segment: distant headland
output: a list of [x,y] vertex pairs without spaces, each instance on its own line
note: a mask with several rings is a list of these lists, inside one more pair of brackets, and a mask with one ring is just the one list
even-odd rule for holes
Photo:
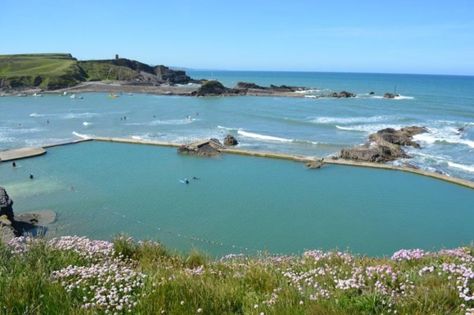
[[[92,92],[121,93],[145,93],[163,95],[202,96],[239,96],[243,95],[260,96],[304,97],[311,93],[310,97],[347,98],[356,97],[355,93],[344,91],[324,91],[315,95],[313,87],[278,85],[263,86],[250,82],[238,82],[234,88],[226,87],[220,82],[203,78],[197,79],[191,78],[184,70],[176,70],[163,65],[152,66],[138,61],[120,57],[116,54],[114,59],[88,60],[78,60],[68,53],[46,53],[42,54],[30,54],[0,55],[0,95],[17,95],[24,96],[37,93]],[[390,93],[385,93],[384,98],[395,98],[399,95]],[[375,92],[370,92],[371,96]]]

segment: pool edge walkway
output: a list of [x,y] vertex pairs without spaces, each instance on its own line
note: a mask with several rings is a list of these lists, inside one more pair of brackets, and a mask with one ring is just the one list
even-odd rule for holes
[[24,147],[26,148],[12,149],[13,150],[0,151],[0,162],[4,162],[17,160],[32,157],[38,156],[46,154],[47,151],[42,147]]

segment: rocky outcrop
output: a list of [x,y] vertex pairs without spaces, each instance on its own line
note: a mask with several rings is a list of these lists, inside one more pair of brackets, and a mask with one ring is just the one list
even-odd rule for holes
[[244,95],[246,90],[232,89],[226,87],[220,82],[216,80],[212,80],[210,81],[204,81],[201,86],[198,90],[191,93],[191,95],[196,96],[211,96],[232,95]]
[[266,87],[260,86],[254,83],[248,82],[238,82],[236,86],[235,85],[235,89],[266,89],[269,87]]
[[357,96],[353,93],[346,91],[345,91],[338,92],[340,93],[335,92],[330,95],[331,97],[340,98],[348,98]]
[[220,150],[225,149],[225,147],[221,144],[219,140],[215,139],[210,139],[208,140],[202,141],[180,146],[177,150],[179,154],[192,155],[198,156],[209,157],[220,155]]
[[322,167],[324,163],[323,159],[319,160],[316,160],[308,162],[305,164],[307,168],[312,169],[318,169]]
[[158,79],[169,84],[186,84],[192,81],[192,80],[188,75],[187,76],[185,71],[179,70],[173,70],[163,65],[160,65],[156,67],[155,66],[154,71]]
[[54,222],[56,218],[56,213],[51,210],[47,210],[23,213],[18,215],[14,215],[12,205],[13,207],[13,201],[12,201],[4,188],[0,187],[0,242],[8,242],[13,238],[27,233],[34,236],[40,227],[44,231],[47,229],[43,226]]
[[0,216],[5,216],[8,220],[13,221],[14,216],[13,209],[13,202],[10,198],[6,191],[3,187],[0,187]]
[[229,134],[230,135],[227,135],[224,139],[224,145],[227,146],[234,146],[238,145],[238,143],[237,139],[233,136]]
[[290,92],[303,91],[308,89],[304,87],[295,86],[291,86],[283,85],[277,86],[272,84],[269,89],[279,92]]
[[370,135],[369,138],[370,141],[380,144],[384,142],[401,146],[412,146],[416,148],[420,147],[418,143],[417,143],[412,140],[414,135],[422,133],[427,132],[426,128],[415,126],[408,127],[402,128],[398,130],[392,128],[388,128],[380,130],[375,133]]
[[395,160],[401,158],[407,158],[409,157],[402,148],[404,146],[411,146],[419,148],[419,144],[413,141],[413,136],[428,131],[422,127],[413,126],[399,129],[398,130],[391,128],[382,129],[371,135],[369,137],[370,142],[358,147],[341,150],[339,158],[359,161],[374,162],[381,163]]
[[384,98],[390,99],[394,99],[394,98],[399,96],[399,94],[392,93],[388,93],[388,92],[384,94],[383,97]]

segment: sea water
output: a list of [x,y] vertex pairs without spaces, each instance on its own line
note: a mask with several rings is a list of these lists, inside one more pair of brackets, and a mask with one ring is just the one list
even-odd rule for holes
[[[261,250],[281,254],[298,253],[306,249],[348,249],[356,253],[375,255],[388,255],[400,248],[423,248],[428,250],[469,244],[474,239],[473,220],[474,193],[471,189],[418,175],[396,171],[329,165],[319,170],[311,170],[296,162],[234,155],[206,158],[178,155],[176,149],[153,146],[94,142],[51,148],[45,156],[17,161],[17,167],[13,168],[10,163],[0,163],[0,179],[13,199],[16,212],[51,209],[58,213],[57,222],[49,227],[48,236],[77,234],[102,239],[111,239],[121,232],[139,239],[159,240],[171,248],[185,251],[195,247],[216,256],[232,253],[255,254]],[[28,179],[30,173],[36,177],[32,180]]]
[[[474,180],[474,77],[414,75],[272,72],[190,71],[191,77],[217,79],[232,87],[239,81],[248,81],[263,85],[275,84],[298,85],[310,88],[301,98],[261,97],[207,97],[203,98],[136,94],[132,95],[124,94],[113,100],[103,93],[83,93],[83,99],[52,95],[41,97],[0,97],[0,149],[39,145],[75,139],[86,136],[109,136],[177,142],[184,142],[213,137],[221,139],[228,133],[236,136],[242,148],[248,149],[303,154],[313,156],[326,156],[336,154],[343,148],[365,143],[369,134],[383,128],[398,128],[411,125],[426,126],[430,132],[415,137],[422,149],[407,149],[412,158],[409,162],[422,168],[468,179]],[[314,98],[313,91],[328,92],[346,90],[356,93],[358,97],[348,99]],[[400,93],[400,97],[393,99],[382,99],[384,92]]]

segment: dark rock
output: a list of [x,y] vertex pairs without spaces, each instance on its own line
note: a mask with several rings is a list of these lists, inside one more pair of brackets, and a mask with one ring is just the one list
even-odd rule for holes
[[179,154],[195,155],[197,156],[210,157],[220,155],[220,150],[225,149],[225,147],[216,139],[206,140],[185,145],[181,145],[177,150]]
[[357,96],[353,93],[345,91],[342,91],[340,92],[338,97],[345,98],[353,97]]
[[329,95],[330,97],[339,98],[348,98],[357,96],[353,93],[345,91],[342,91],[338,93],[336,92],[334,92]]
[[414,126],[406,127],[399,130],[396,130],[392,128],[388,128],[377,131],[375,134],[371,134],[369,137],[370,140],[377,143],[381,143],[383,141],[401,146],[412,146],[416,148],[420,147],[418,143],[412,141],[413,136],[417,134],[423,133],[427,131],[426,128]]
[[399,94],[391,93],[387,93],[389,92],[385,93],[383,97],[389,99],[394,99],[394,98],[399,96]]
[[224,145],[227,146],[233,146],[238,145],[238,141],[237,140],[234,136],[230,135],[227,135],[224,139]]
[[13,221],[14,217],[13,208],[12,209],[13,203],[6,191],[3,187],[0,187],[0,216],[5,215],[8,220]]
[[303,87],[293,86],[282,85],[278,86],[272,84],[271,86],[270,84],[270,89],[274,91],[283,92],[293,92],[306,90],[308,88]]
[[230,89],[226,88],[223,84],[218,81],[213,80],[211,81],[205,81],[197,91],[193,92],[193,95],[198,96],[214,96],[226,94]]
[[316,160],[308,162],[305,164],[307,168],[312,169],[318,169],[322,167],[324,163],[322,159],[320,160]]
[[159,80],[166,82],[170,84],[187,84],[187,83],[191,82],[191,77],[187,76],[185,71],[179,70],[173,70],[165,66],[161,65],[160,65],[156,67],[155,66],[154,71]]
[[43,226],[55,222],[56,214],[54,211],[50,210],[37,211],[24,213],[14,216],[12,207],[13,203],[4,188],[0,187],[0,242],[7,242],[13,238],[27,233],[30,235],[36,235],[40,230],[44,231],[47,229]]
[[380,130],[369,136],[370,142],[358,147],[341,150],[340,157],[344,159],[372,162],[377,162],[381,163],[395,160],[401,158],[409,158],[402,148],[404,146],[412,146],[419,149],[419,144],[412,140],[413,136],[417,134],[427,132],[426,128],[414,126],[398,129],[388,128]]
[[260,86],[254,83],[246,82],[238,82],[235,88],[238,89],[267,89],[267,87]]

